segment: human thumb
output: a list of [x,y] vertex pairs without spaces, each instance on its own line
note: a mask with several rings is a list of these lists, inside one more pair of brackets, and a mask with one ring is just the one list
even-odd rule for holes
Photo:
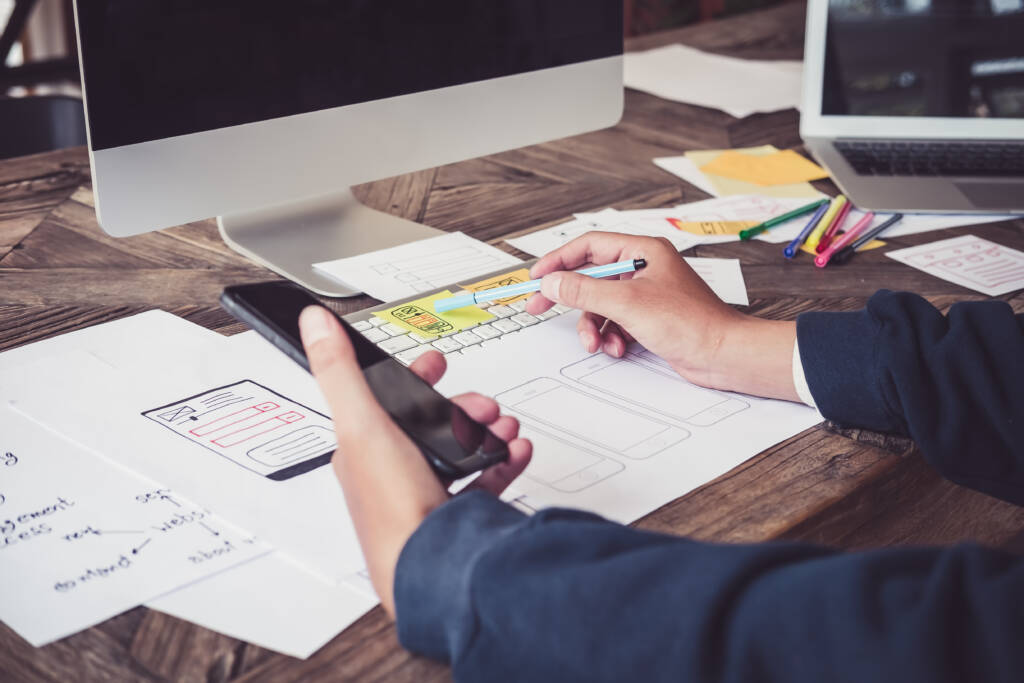
[[628,289],[629,281],[599,279],[569,271],[549,273],[543,277],[541,283],[541,293],[548,299],[556,303],[593,313],[621,322],[620,318],[627,312]]

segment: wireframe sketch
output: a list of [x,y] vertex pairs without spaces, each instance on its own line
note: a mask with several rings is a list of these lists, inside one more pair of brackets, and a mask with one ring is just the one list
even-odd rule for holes
[[652,411],[697,426],[710,426],[749,407],[749,403],[722,393],[696,386],[682,379],[659,357],[645,350],[618,359],[599,353],[562,369],[563,376]]
[[167,428],[192,442],[218,454],[251,471],[274,480],[285,480],[329,463],[336,444],[330,418],[250,380],[244,380],[143,412],[143,416]]
[[996,289],[1024,279],[1024,256],[1019,251],[1008,249],[997,244],[976,238],[972,241],[958,240],[951,245],[949,240],[937,243],[934,248],[918,250],[904,258],[908,264],[931,272],[941,277],[953,278],[965,285],[985,289]]
[[632,459],[648,458],[690,436],[688,431],[634,411],[616,402],[593,396],[553,378],[542,377],[500,394],[496,398],[499,403],[510,409],[523,414],[559,433],[568,434]]
[[513,415],[520,419],[520,436],[532,441],[534,448],[534,455],[523,476],[560,491],[571,493],[580,491],[623,470],[624,465],[612,459],[570,442],[541,427],[535,425],[513,412]]
[[396,259],[392,261],[370,265],[370,269],[382,277],[392,277],[403,285],[419,292],[426,292],[467,277],[471,277],[488,270],[498,268],[503,264],[497,255],[466,246],[433,253],[428,253],[414,257]]

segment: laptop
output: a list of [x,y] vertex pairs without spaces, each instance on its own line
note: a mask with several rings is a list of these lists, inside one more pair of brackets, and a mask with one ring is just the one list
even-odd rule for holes
[[1024,0],[809,0],[807,14],[801,136],[810,152],[830,173],[840,188],[860,208],[879,211],[1024,213]]

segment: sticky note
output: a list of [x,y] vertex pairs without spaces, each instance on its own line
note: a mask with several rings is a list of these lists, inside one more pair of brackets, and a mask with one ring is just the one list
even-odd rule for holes
[[436,337],[453,332],[457,332],[494,319],[493,315],[475,306],[471,306],[443,313],[434,313],[434,301],[453,296],[452,292],[446,290],[417,300],[396,306],[383,312],[374,312],[375,316],[409,331],[430,337]]
[[[463,286],[467,291],[476,292],[517,284],[530,281],[529,269],[524,268],[515,271]],[[495,303],[506,304],[528,298],[533,294],[525,294],[507,298],[495,300]]]
[[784,185],[828,178],[828,174],[819,166],[792,150],[785,150],[765,155],[749,155],[736,150],[730,150],[723,153],[707,164],[700,167],[703,172],[750,183],[760,186]]
[[667,218],[668,222],[676,229],[697,235],[735,235],[744,230],[758,225],[757,221],[684,221],[673,218]]

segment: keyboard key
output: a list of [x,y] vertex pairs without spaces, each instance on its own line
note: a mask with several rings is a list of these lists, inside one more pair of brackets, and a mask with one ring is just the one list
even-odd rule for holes
[[516,311],[509,307],[504,305],[494,305],[487,311],[499,318],[507,318],[515,315]]
[[374,343],[381,342],[388,338],[388,335],[384,332],[376,328],[372,328],[362,333],[365,338]]
[[509,333],[521,329],[521,326],[516,322],[511,319],[502,319],[491,323],[491,326],[498,329],[503,333]]
[[394,337],[395,336],[405,335],[409,332],[407,330],[393,323],[387,323],[379,328],[390,336]]
[[541,321],[529,313],[522,312],[512,317],[511,320],[525,327],[536,324]]
[[502,332],[491,325],[483,325],[473,330],[474,334],[485,340],[492,339],[501,336]]
[[482,345],[478,344],[474,344],[466,347],[462,349],[461,354],[464,355],[468,355],[482,350]]
[[377,346],[389,354],[393,355],[419,345],[407,335],[399,337],[393,337],[384,341],[379,343]]
[[524,312],[526,306],[527,300],[522,300],[511,303],[507,306],[517,312]]
[[450,353],[461,349],[463,345],[451,337],[445,337],[433,343],[432,346],[443,353]]
[[408,335],[416,341],[421,344],[425,344],[434,341],[437,337],[423,335],[418,333],[413,332]]
[[483,338],[470,331],[465,331],[451,337],[464,346],[469,346],[480,343],[483,339]]
[[379,327],[386,324],[386,320],[383,319],[376,316],[368,319],[372,327]]
[[395,358],[400,362],[407,366],[428,351],[433,350],[431,345],[427,344],[414,347],[396,354]]
[[371,324],[366,320],[360,320],[351,323],[351,326],[358,331],[364,332],[372,328]]
[[559,315],[557,312],[551,309],[535,316],[541,321],[550,319]]
[[572,310],[571,307],[561,304],[557,304],[550,310],[554,310],[558,314],[562,314]]

